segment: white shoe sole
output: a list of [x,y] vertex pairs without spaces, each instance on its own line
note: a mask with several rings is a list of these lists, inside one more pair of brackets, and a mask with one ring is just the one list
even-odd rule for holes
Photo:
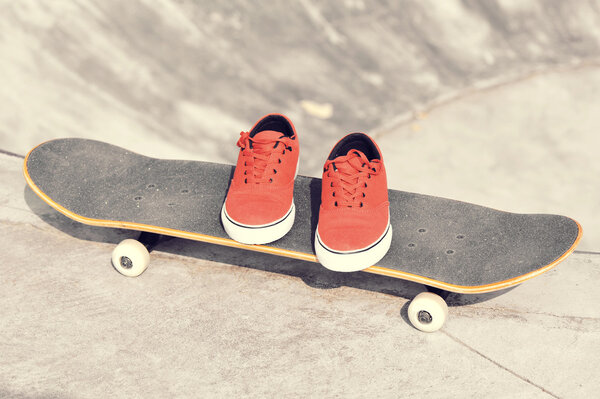
[[388,222],[388,226],[382,236],[370,245],[362,249],[351,251],[337,251],[329,248],[322,243],[318,233],[318,225],[315,240],[315,249],[316,255],[320,263],[327,269],[340,272],[351,272],[363,270],[375,264],[384,257],[390,248],[392,237],[392,226]]
[[224,202],[221,213],[221,219],[225,230],[230,238],[241,243],[248,244],[266,244],[278,240],[287,234],[291,229],[294,223],[295,217],[295,206],[292,200],[292,204],[285,216],[280,219],[268,224],[260,225],[248,225],[237,222],[228,215],[226,209]]

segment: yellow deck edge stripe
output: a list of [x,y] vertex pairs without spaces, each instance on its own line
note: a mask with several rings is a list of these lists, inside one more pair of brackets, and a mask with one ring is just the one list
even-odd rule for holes
[[[263,245],[253,245],[243,244],[231,239],[217,237],[138,223],[118,221],[110,221],[85,217],[70,211],[54,201],[38,188],[29,175],[27,168],[27,162],[30,155],[35,149],[44,144],[42,143],[29,151],[24,160],[23,171],[25,179],[30,188],[46,203],[61,213],[70,218],[81,223],[95,226],[126,229],[149,232],[177,237],[265,253],[319,263],[315,255],[290,250],[280,249]],[[453,292],[467,294],[487,293],[514,286],[544,273],[555,267],[573,252],[580,240],[583,232],[582,227],[576,220],[572,219],[578,226],[578,235],[571,247],[552,263],[526,274],[510,279],[490,284],[478,286],[466,286],[456,285],[409,273],[377,266],[372,266],[362,271],[411,281]]]

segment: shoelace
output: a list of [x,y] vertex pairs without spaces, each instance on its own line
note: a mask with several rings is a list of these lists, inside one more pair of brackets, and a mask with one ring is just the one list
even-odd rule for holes
[[[277,165],[282,163],[281,157],[286,151],[292,151],[291,145],[292,139],[283,135],[279,138],[275,139],[263,139],[254,137],[250,137],[250,132],[241,131],[237,145],[241,148],[244,161],[244,183],[249,184],[273,183],[272,175],[277,173]],[[279,143],[284,144],[279,147]],[[252,147],[249,145],[252,141]],[[273,156],[275,154],[280,156]]]
[[333,178],[332,187],[338,187],[341,189],[334,191],[335,203],[336,208],[344,206],[351,207],[363,207],[362,199],[366,197],[365,190],[368,186],[368,181],[372,175],[378,175],[381,170],[381,164],[380,160],[369,161],[365,155],[361,152],[353,149],[345,156],[338,157],[333,160],[328,160],[325,164],[324,168],[328,176]]

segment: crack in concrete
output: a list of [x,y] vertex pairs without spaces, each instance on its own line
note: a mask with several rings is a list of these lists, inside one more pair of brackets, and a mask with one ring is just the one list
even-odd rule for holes
[[42,232],[49,233],[55,233],[59,235],[56,229],[50,230],[40,226],[38,226],[32,223],[24,222],[15,222],[8,220],[0,220],[0,225],[4,226],[15,227],[22,227],[20,226],[30,227]]
[[595,255],[600,255],[600,252],[590,251],[584,251],[576,250],[572,253],[577,254]]
[[0,154],[3,154],[8,156],[15,157],[23,159],[25,158],[23,155],[14,153],[6,150],[0,149]]
[[555,398],[560,398],[559,396],[553,393],[542,386],[532,381],[526,377],[521,375],[498,362],[483,353],[446,331],[442,330],[441,332],[460,345],[503,370],[509,373],[524,382],[530,385]]
[[[547,316],[563,320],[570,321],[578,323],[586,322],[600,322],[600,318],[596,317],[575,316],[563,315],[557,315],[552,313],[542,312],[538,312],[522,311],[513,309],[498,307],[470,306],[468,304],[464,305],[459,305],[459,309],[471,309],[471,311],[487,311],[494,312],[495,315],[510,317],[511,314],[518,315],[526,315],[543,316]],[[459,311],[458,314],[465,313]]]

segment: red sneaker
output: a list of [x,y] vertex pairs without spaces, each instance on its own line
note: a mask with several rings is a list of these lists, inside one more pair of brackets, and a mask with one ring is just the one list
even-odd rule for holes
[[248,244],[265,244],[283,237],[292,227],[295,216],[295,209],[293,199],[294,180],[297,172],[299,152],[299,143],[294,126],[288,118],[279,114],[269,114],[260,119],[249,132],[241,132],[237,145],[241,148],[234,174],[221,214],[222,223],[228,235],[236,241]]
[[321,264],[329,269],[337,271],[358,271],[373,265],[381,259],[389,249],[392,237],[392,228],[390,222],[386,174],[381,153],[375,142],[364,133],[352,133],[341,139],[333,148],[325,164],[322,182],[322,196],[315,242],[316,255]]

